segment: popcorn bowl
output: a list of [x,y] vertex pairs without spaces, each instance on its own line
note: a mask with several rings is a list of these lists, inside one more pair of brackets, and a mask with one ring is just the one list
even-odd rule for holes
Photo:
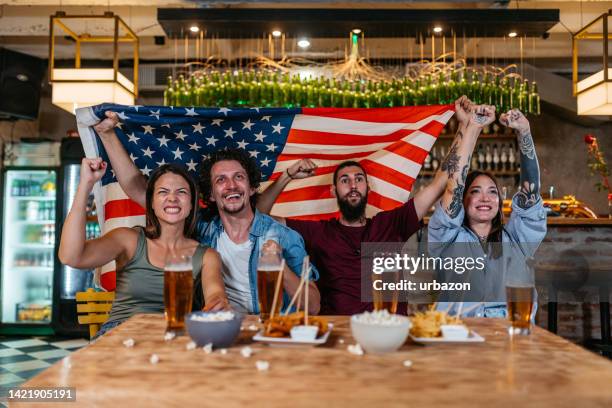
[[188,334],[198,347],[202,347],[210,343],[216,348],[225,348],[231,346],[239,335],[244,315],[236,312],[205,312],[199,311],[187,314],[185,321]]
[[405,342],[408,336],[411,325],[410,320],[404,316],[387,314],[385,310],[386,315],[381,313],[382,319],[374,319],[362,318],[375,315],[377,312],[360,314],[352,316],[350,321],[352,334],[354,338],[362,347],[366,352],[377,354],[393,352],[399,349]]

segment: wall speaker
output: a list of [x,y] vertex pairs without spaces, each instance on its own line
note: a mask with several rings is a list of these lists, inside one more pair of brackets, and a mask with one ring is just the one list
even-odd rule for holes
[[36,119],[38,115],[42,82],[45,69],[45,65],[44,60],[36,57],[3,48],[0,48],[0,118],[7,119]]

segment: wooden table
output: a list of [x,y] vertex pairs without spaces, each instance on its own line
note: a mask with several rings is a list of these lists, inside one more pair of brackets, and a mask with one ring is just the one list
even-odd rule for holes
[[[467,325],[487,339],[485,343],[423,346],[408,342],[397,353],[357,356],[347,352],[347,345],[353,344],[348,317],[329,317],[336,325],[327,345],[314,348],[274,348],[251,342],[252,332],[244,329],[238,342],[224,355],[217,351],[208,355],[200,348],[187,351],[188,336],[167,342],[163,339],[165,323],[162,315],[137,315],[93,344],[75,352],[25,383],[23,387],[76,387],[76,402],[63,404],[68,407],[82,406],[131,407],[212,406],[222,408],[233,406],[370,406],[380,408],[389,406],[500,407],[612,407],[612,362],[537,327],[531,336],[510,339],[506,332],[507,322],[499,319],[466,319]],[[269,361],[270,365],[268,372],[258,372],[255,366],[257,360]],[[241,357],[239,350],[249,344],[255,352],[250,358]],[[134,348],[127,348],[121,343],[129,337],[135,340]],[[148,362],[152,353],[156,353],[161,361],[155,365]],[[255,322],[255,317],[249,316],[242,327]],[[403,365],[404,360],[412,360],[411,369]]]

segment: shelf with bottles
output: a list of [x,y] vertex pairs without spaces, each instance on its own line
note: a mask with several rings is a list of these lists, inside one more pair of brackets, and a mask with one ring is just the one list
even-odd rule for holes
[[20,245],[48,246],[53,247],[55,240],[55,225],[54,221],[49,223],[42,224],[23,224],[21,232],[21,238],[16,242]]
[[55,212],[56,210],[55,201],[45,200],[34,200],[29,199],[25,200],[22,200],[17,203],[17,212],[15,221],[37,223],[45,221],[51,223],[55,223]]
[[41,177],[37,175],[30,175],[27,177],[16,178],[12,181],[10,193],[11,197],[20,200],[20,199],[33,200],[55,200],[56,190],[55,176],[51,174],[47,177],[41,179]]
[[48,270],[53,268],[54,262],[54,256],[52,251],[48,251],[18,251],[13,257],[12,268],[15,269],[40,270]]

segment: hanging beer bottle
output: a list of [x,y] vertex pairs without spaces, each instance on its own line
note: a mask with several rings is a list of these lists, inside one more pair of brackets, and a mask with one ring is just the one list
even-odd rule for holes
[[461,95],[459,94],[458,83],[458,74],[456,70],[453,70],[451,73],[447,88],[448,90],[448,103],[451,103],[458,99]]
[[537,115],[540,115],[540,95],[539,95],[536,82],[534,82],[536,81],[532,82],[531,91],[529,97],[529,103],[530,107],[529,109],[530,113]]
[[504,78],[501,83],[501,91],[500,102],[501,108],[500,112],[506,112],[511,109],[511,90],[509,86],[508,79]]
[[188,90],[189,94],[189,101],[188,105],[193,106],[197,106],[197,86],[196,79],[195,75],[191,75],[189,82],[189,86]]
[[441,70],[438,76],[438,82],[437,86],[438,94],[438,104],[447,104],[451,102],[449,92],[449,85],[446,80],[445,75]]
[[491,104],[495,106],[498,113],[502,113],[501,96],[501,91],[500,76],[496,74],[494,78],[494,82],[491,86],[491,96],[492,102]]
[[163,99],[164,101],[164,106],[172,106],[174,103],[174,95],[173,80],[172,76],[168,76],[167,79],[167,85],[165,90],[164,91]]
[[179,106],[189,106],[190,104],[190,98],[191,96],[187,87],[187,85],[183,75],[179,75]]
[[480,92],[480,82],[478,74],[476,70],[473,70],[472,73],[470,84],[470,93],[468,94],[471,101],[477,104],[481,104],[481,100],[482,100]]
[[523,82],[521,89],[520,104],[520,110],[524,113],[530,113],[529,98],[529,84],[527,79],[526,78]]
[[486,72],[484,76],[484,78],[482,90],[482,103],[485,104],[490,105],[494,105],[493,97],[492,92],[492,87],[490,73]]
[[460,97],[466,95],[464,96],[469,96],[470,94],[470,87],[468,82],[467,81],[467,76],[468,74],[466,69],[462,73],[458,88],[459,88],[459,91]]

